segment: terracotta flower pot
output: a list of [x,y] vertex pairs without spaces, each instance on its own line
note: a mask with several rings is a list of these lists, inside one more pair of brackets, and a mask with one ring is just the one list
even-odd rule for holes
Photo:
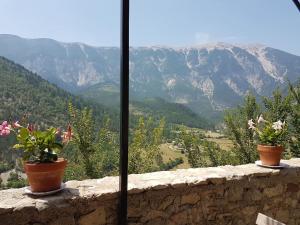
[[263,165],[272,166],[277,166],[280,164],[281,156],[282,153],[284,149],[282,146],[271,146],[263,145],[259,145],[258,144],[257,149],[259,153],[260,159]]
[[50,163],[25,163],[24,168],[30,185],[33,192],[45,192],[55,190],[60,188],[64,173],[65,168],[67,164],[67,160],[63,159],[64,158],[59,158],[56,162]]

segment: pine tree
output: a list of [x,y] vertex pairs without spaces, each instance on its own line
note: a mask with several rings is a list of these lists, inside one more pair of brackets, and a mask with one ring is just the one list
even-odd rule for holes
[[263,103],[266,110],[265,109],[264,117],[270,121],[276,121],[280,120],[282,121],[286,121],[288,116],[291,112],[291,103],[292,97],[291,95],[283,96],[282,92],[278,89],[276,89],[271,97],[263,97]]
[[109,175],[118,175],[119,167],[119,151],[118,134],[112,131],[111,126],[111,119],[107,116],[105,117],[103,127],[100,129],[98,137],[98,141],[97,141],[95,153],[93,159],[93,163],[96,168],[98,172],[98,176],[101,177]]
[[162,163],[162,159],[160,149],[160,144],[162,143],[165,124],[165,120],[161,119],[156,127],[153,118],[149,117],[147,121],[141,116],[133,133],[132,141],[131,141],[129,149],[129,173],[143,173],[148,172],[155,171],[159,169],[159,165]]
[[237,158],[238,163],[242,164],[249,163],[253,163],[257,158],[256,144],[254,142],[253,131],[248,128],[248,120],[257,118],[260,113],[259,105],[257,104],[255,96],[248,94],[245,98],[243,105],[238,107],[238,108],[233,110],[227,111],[224,117],[224,121],[226,125],[227,133],[229,137],[233,142],[234,146],[233,151]]
[[69,107],[70,120],[73,128],[74,136],[73,141],[78,149],[77,153],[78,152],[82,158],[85,170],[86,175],[91,178],[97,178],[97,172],[93,163],[93,158],[95,151],[95,139],[96,139],[94,122],[93,117],[92,110],[87,108],[81,110],[74,108],[70,102]]
[[290,95],[292,98],[291,107],[291,111],[290,116],[288,122],[289,126],[290,138],[289,137],[290,150],[292,154],[293,157],[300,157],[300,84],[298,84],[295,88],[293,85],[289,84],[289,91]]

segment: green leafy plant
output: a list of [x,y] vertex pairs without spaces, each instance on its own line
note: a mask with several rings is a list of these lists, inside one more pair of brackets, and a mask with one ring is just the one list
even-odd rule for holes
[[63,149],[63,148],[68,142],[71,139],[72,135],[71,127],[69,125],[67,132],[61,133],[60,129],[52,128],[47,129],[42,131],[37,129],[32,125],[28,125],[27,127],[22,126],[17,122],[10,124],[5,120],[0,126],[0,136],[7,136],[12,133],[16,133],[16,138],[18,143],[13,146],[14,149],[19,149],[23,150],[23,159],[24,161],[44,163],[57,161],[58,158],[57,153]]
[[258,119],[254,122],[251,118],[248,122],[249,129],[253,130],[254,132],[257,136],[260,144],[274,146],[278,146],[283,145],[285,140],[286,140],[287,131],[287,127],[286,123],[279,120],[275,122],[271,122],[267,120],[264,119],[262,115],[260,115]]

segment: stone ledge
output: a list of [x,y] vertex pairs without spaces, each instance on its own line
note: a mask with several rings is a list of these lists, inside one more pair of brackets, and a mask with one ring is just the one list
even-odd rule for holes
[[[129,198],[133,206],[129,205],[129,212],[133,211],[138,207],[142,207],[143,201],[147,201],[145,194],[151,193],[158,196],[164,192],[165,199],[158,208],[166,208],[171,204],[176,204],[177,195],[182,195],[180,204],[197,205],[200,200],[201,193],[193,193],[194,191],[209,192],[211,187],[229,187],[230,183],[239,182],[256,183],[263,179],[263,182],[267,183],[269,178],[275,178],[272,182],[286,177],[299,177],[300,173],[300,159],[282,160],[288,167],[281,170],[264,168],[251,164],[236,166],[226,166],[205,168],[187,169],[182,169],[174,171],[165,171],[143,174],[133,174],[129,176],[129,183],[128,188]],[[83,215],[93,213],[115,221],[117,202],[119,177],[106,177],[101,179],[78,181],[70,181],[66,182],[66,190],[53,196],[43,197],[31,197],[24,194],[24,189],[12,189],[0,191],[0,225],[2,225],[1,220],[1,216],[7,220],[15,221],[12,224],[16,224],[16,218],[20,217],[20,221],[31,221],[24,215],[41,215],[51,209],[51,213],[55,215],[63,212],[68,221],[75,221],[71,224],[92,224],[77,221],[84,221],[84,217],[78,220],[74,219],[79,215]],[[270,198],[276,196],[282,192],[283,185],[279,185],[274,190],[270,187],[265,188],[261,195],[261,191],[253,190],[256,193],[254,197],[259,199],[262,194]],[[287,185],[287,189],[298,193],[299,189],[300,178],[298,178]],[[244,191],[239,187],[235,187],[233,183],[230,188],[225,190],[230,194],[234,190],[233,192]],[[224,193],[215,192],[214,197],[217,202],[219,198],[224,198]],[[48,214],[43,217],[47,224],[51,222]],[[161,211],[157,211],[157,216],[162,217]],[[106,218],[104,224],[114,224],[114,222],[109,223]],[[249,206],[251,213],[255,207]],[[176,190],[185,190],[178,194]],[[165,194],[164,189],[168,190],[169,194]],[[141,201],[139,196],[143,196]],[[137,207],[135,202],[139,202]],[[230,201],[235,198],[236,197],[232,197]],[[11,224],[8,221],[6,225]],[[24,222],[19,224],[28,224]],[[262,187],[267,186],[265,183]],[[234,192],[234,196],[238,194]],[[89,215],[88,219],[91,220]]]

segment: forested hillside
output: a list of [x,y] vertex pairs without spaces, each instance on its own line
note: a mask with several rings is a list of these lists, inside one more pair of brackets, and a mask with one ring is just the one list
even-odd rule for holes
[[86,106],[88,106],[92,108],[98,119],[105,113],[111,113],[113,112],[98,104],[92,104],[61,89],[45,80],[36,74],[29,71],[23,67],[13,62],[2,57],[0,57],[0,100],[1,104],[0,111],[0,120],[19,120],[26,114],[30,122],[37,123],[41,125],[65,126],[68,122],[67,113],[67,104],[69,100],[76,106],[80,108]]
[[0,115],[0,120],[18,120],[26,114],[28,115],[30,120],[36,122],[45,123],[49,125],[63,125],[67,122],[65,113],[66,107],[66,100],[71,99],[71,95],[44,80],[40,77],[30,72],[24,68],[4,58],[0,58],[0,77],[1,81],[0,86],[1,90],[0,95],[1,102]]
[[[201,116],[193,111],[187,106],[184,104],[174,103],[158,97],[154,98],[148,98],[137,100],[133,100],[136,98],[130,97],[130,113],[133,115],[139,115],[150,116],[156,119],[165,118],[167,123],[176,124],[183,124],[187,126],[206,129],[207,128],[212,129],[213,125],[221,120],[223,114],[220,112],[214,116],[210,115],[205,117],[205,115]],[[118,85],[108,83],[104,85],[99,84],[92,86],[80,93],[80,96],[84,97],[84,98],[99,104],[108,105],[111,107],[118,109],[120,102],[120,93]]]
[[183,124],[190,127],[201,128],[206,129],[210,129],[214,126],[208,120],[198,115],[185,105],[176,103],[171,103],[159,98],[148,98],[143,101],[133,101],[131,104],[131,109],[130,111],[134,114],[150,116],[155,117],[153,118],[159,119],[163,117],[165,118],[167,123],[178,124]]

